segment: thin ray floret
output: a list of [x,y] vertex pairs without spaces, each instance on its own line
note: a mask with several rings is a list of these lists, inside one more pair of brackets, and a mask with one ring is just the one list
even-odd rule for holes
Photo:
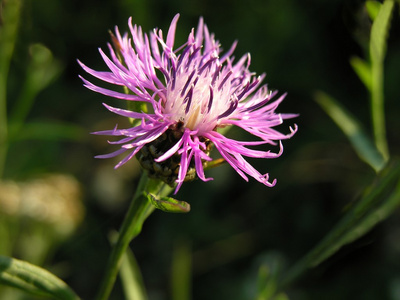
[[[261,174],[245,158],[275,158],[280,156],[283,150],[282,140],[291,138],[297,130],[297,125],[292,126],[287,134],[279,132],[275,127],[282,124],[285,119],[293,118],[298,115],[276,113],[279,104],[285,99],[286,93],[274,101],[277,92],[269,90],[265,84],[261,85],[265,75],[257,76],[249,70],[250,64],[250,54],[245,54],[236,63],[233,55],[237,42],[234,42],[227,52],[223,53],[220,44],[209,31],[201,17],[196,29],[191,30],[185,44],[175,47],[175,35],[179,13],[172,20],[165,40],[161,30],[155,29],[148,34],[143,33],[142,28],[132,24],[132,18],[128,23],[130,32],[121,35],[117,26],[112,37],[112,44],[108,45],[109,56],[100,48],[100,54],[106,65],[108,71],[97,71],[78,61],[85,72],[98,79],[116,87],[115,90],[98,86],[82,77],[84,86],[95,92],[115,98],[147,104],[148,111],[134,111],[112,107],[104,103],[107,109],[116,114],[137,120],[131,128],[100,131],[94,134],[116,136],[121,140],[109,142],[121,147],[112,153],[96,156],[100,158],[108,158],[128,153],[115,167],[120,167],[135,156],[151,177],[157,178],[171,185],[176,185],[175,194],[184,182],[196,178],[206,181],[212,180],[204,172],[208,162],[212,161],[211,149],[215,148],[240,176],[247,181],[249,176],[270,187],[275,185],[276,179],[270,181],[268,174]],[[227,126],[238,127],[254,136],[256,141],[238,141],[227,137],[219,131]],[[269,146],[280,146],[277,153],[270,150]],[[121,87],[125,87],[129,92],[123,93]]]

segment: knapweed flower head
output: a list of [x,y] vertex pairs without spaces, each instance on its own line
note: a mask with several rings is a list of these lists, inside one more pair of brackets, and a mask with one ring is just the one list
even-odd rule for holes
[[[100,158],[110,158],[125,152],[129,153],[115,167],[120,166],[136,156],[143,167],[149,172],[149,176],[158,178],[170,184],[177,183],[175,193],[179,190],[183,182],[197,177],[204,181],[212,180],[204,175],[204,168],[207,163],[213,160],[210,156],[210,148],[215,147],[222,157],[247,181],[249,176],[270,187],[275,185],[276,180],[269,181],[268,174],[261,174],[244,158],[277,158],[283,151],[281,140],[290,138],[297,131],[297,125],[290,129],[289,135],[281,133],[273,128],[282,124],[284,119],[293,118],[294,114],[279,114],[274,112],[285,95],[273,100],[276,93],[269,91],[266,85],[260,85],[265,75],[257,76],[249,70],[250,54],[245,55],[235,62],[233,55],[236,42],[223,54],[219,43],[209,31],[201,17],[196,30],[192,29],[185,43],[179,47],[175,46],[175,33],[179,14],[172,21],[165,39],[161,30],[156,29],[148,35],[143,33],[141,28],[129,21],[130,34],[121,35],[117,27],[113,36],[113,45],[109,44],[109,57],[100,49],[100,53],[109,70],[105,71],[96,71],[80,63],[86,72],[103,81],[124,88],[128,93],[100,87],[82,78],[85,86],[94,91],[112,97],[147,104],[148,109],[137,111],[126,110],[105,105],[110,111],[119,115],[138,120],[131,128],[101,131],[97,134],[123,137],[118,141],[113,141],[109,143],[121,145],[119,149],[113,153],[96,156]],[[221,133],[221,129],[228,126],[237,126],[258,138],[254,141],[240,141],[228,138]],[[280,145],[278,153],[257,149],[253,146]]]

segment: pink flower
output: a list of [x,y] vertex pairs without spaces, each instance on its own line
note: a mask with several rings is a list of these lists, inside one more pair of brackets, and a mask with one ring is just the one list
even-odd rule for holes
[[[125,129],[116,129],[95,133],[104,135],[121,136],[121,140],[109,143],[120,145],[120,149],[112,153],[96,157],[101,158],[110,158],[128,151],[127,156],[117,164],[116,169],[136,155],[143,167],[148,170],[150,176],[158,178],[170,184],[177,183],[175,194],[184,181],[196,177],[204,181],[212,180],[204,175],[204,167],[211,159],[210,150],[213,145],[225,160],[247,181],[249,176],[270,187],[275,185],[276,180],[270,182],[267,174],[262,174],[246,161],[245,157],[266,158],[275,158],[281,155],[283,148],[281,140],[290,138],[297,130],[297,125],[290,129],[290,134],[282,134],[273,128],[282,124],[284,119],[295,117],[297,115],[274,113],[285,94],[272,101],[276,93],[268,90],[266,85],[259,86],[265,75],[257,76],[249,71],[250,55],[245,55],[235,62],[232,55],[236,45],[236,41],[226,53],[221,53],[220,46],[201,19],[196,30],[191,30],[186,43],[174,49],[175,32],[179,15],[175,15],[165,40],[161,30],[156,29],[148,35],[143,33],[141,28],[129,22],[131,37],[126,34],[122,36],[116,27],[114,41],[114,48],[109,44],[109,57],[100,49],[100,54],[110,71],[96,71],[79,62],[85,71],[95,77],[108,83],[127,88],[130,93],[123,93],[97,86],[83,78],[84,85],[94,91],[111,97],[148,104],[148,111],[133,111],[116,108],[104,104],[107,109],[122,116],[139,120],[136,126]],[[257,137],[257,141],[239,141],[226,137],[221,133],[221,129],[231,125],[239,127]],[[281,146],[278,153],[253,149],[249,147],[267,144]]]

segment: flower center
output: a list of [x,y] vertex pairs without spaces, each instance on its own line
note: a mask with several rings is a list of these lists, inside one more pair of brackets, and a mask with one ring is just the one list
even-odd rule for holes
[[192,113],[191,113],[186,121],[187,122],[184,122],[185,127],[186,127],[192,130],[195,130],[198,124],[197,123],[200,116],[200,108],[198,105]]
[[[183,135],[183,126],[182,122],[178,122],[177,124],[171,125],[169,129],[157,139],[145,145],[136,155],[139,162],[144,169],[148,171],[148,177],[161,180],[171,186],[174,184],[178,177],[180,165],[181,155],[176,153],[169,158],[161,162],[156,162],[155,159],[161,156],[177,143]],[[192,160],[187,171],[184,181],[193,181],[196,177],[195,161]],[[204,152],[208,155],[211,149],[211,144],[209,140],[206,141],[207,148]],[[207,165],[207,161],[203,161],[203,166]]]

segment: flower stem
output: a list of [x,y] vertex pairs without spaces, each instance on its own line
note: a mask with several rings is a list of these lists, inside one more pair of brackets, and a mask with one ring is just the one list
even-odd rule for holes
[[97,300],[106,300],[110,295],[120,268],[120,266],[127,248],[128,248],[129,244],[141,231],[143,223],[154,210],[154,207],[146,198],[143,193],[145,191],[157,194],[163,194],[167,195],[172,189],[167,186],[162,182],[148,178],[147,174],[143,173],[136,191],[127,213],[121,227],[117,241],[112,250],[102,283],[98,295]]

